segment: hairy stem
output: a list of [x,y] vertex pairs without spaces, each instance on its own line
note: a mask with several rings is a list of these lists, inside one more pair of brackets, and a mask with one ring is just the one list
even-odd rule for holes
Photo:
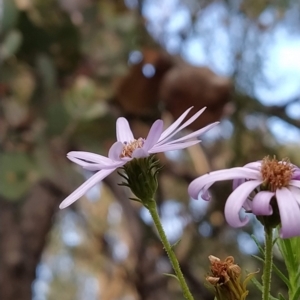
[[179,263],[171,246],[167,238],[163,228],[157,211],[156,202],[153,200],[149,201],[146,202],[148,203],[147,207],[153,219],[154,223],[156,227],[162,243],[171,263],[175,273],[179,282],[184,295],[185,299],[190,300],[194,300],[194,299],[188,287],[180,267]]
[[262,281],[263,287],[262,300],[268,300],[270,299],[270,295],[271,279],[272,268],[273,250],[272,252],[273,244],[273,229],[271,228],[265,227],[265,240],[264,261],[264,268],[263,272]]

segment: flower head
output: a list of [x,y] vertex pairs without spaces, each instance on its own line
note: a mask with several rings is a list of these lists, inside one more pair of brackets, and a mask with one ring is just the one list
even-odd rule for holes
[[255,273],[251,273],[247,275],[245,280],[241,283],[241,269],[238,265],[234,263],[234,259],[232,256],[228,256],[223,262],[218,258],[214,256],[210,255],[209,258],[211,264],[210,268],[211,274],[206,277],[207,282],[212,286],[213,286],[216,299],[221,300],[245,300],[249,292],[246,288],[249,280],[253,277]]
[[128,121],[122,117],[117,119],[116,128],[117,141],[111,147],[107,157],[89,152],[75,151],[70,152],[66,155],[69,159],[87,170],[96,171],[94,175],[86,181],[63,201],[60,205],[61,209],[68,206],[80,198],[92,187],[118,168],[123,166],[135,158],[144,158],[156,153],[165,152],[173,150],[183,149],[201,142],[197,137],[215,126],[218,122],[209,125],[203,128],[179,138],[172,139],[177,133],[187,127],[199,117],[206,108],[203,108],[182,124],[183,121],[193,107],[185,111],[173,124],[163,131],[163,120],[158,120],[154,122],[146,138],[141,138],[135,139],[129,125]]
[[235,279],[239,277],[241,272],[241,271],[240,267],[236,264],[234,264],[234,258],[231,256],[227,257],[224,262],[222,261],[218,258],[214,256],[210,255],[209,258],[211,265],[211,275],[206,277],[206,280],[212,284],[216,284],[217,283],[221,285],[227,283],[231,278]]
[[209,200],[208,188],[216,181],[227,180],[233,179],[233,191],[227,200],[225,207],[225,216],[228,223],[233,227],[241,227],[248,223],[249,220],[247,216],[243,219],[238,215],[243,207],[247,212],[251,212],[257,216],[268,216],[276,218],[276,213],[279,212],[279,223],[281,224],[280,237],[287,238],[300,235],[300,169],[286,160],[279,161],[275,158],[271,159],[267,157],[261,161],[249,163],[243,167],[232,168],[225,170],[215,171],[204,175],[194,180],[189,186],[189,195],[196,199],[201,191],[203,200]]

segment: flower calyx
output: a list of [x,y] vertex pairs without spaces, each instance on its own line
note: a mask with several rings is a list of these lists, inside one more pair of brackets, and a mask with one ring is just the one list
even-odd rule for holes
[[132,160],[123,166],[124,173],[118,173],[124,180],[120,185],[129,187],[133,193],[137,197],[131,199],[142,203],[147,208],[150,202],[154,200],[158,185],[157,177],[158,173],[162,168],[158,160],[154,156],[150,156],[145,158],[136,158]]

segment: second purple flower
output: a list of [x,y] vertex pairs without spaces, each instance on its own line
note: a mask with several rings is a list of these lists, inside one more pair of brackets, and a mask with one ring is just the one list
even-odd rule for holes
[[251,212],[257,216],[272,216],[274,209],[279,210],[281,230],[280,228],[280,237],[287,238],[300,235],[300,169],[286,160],[279,161],[275,159],[267,158],[261,161],[249,163],[243,167],[238,167],[230,169],[211,172],[196,179],[190,184],[188,190],[191,197],[197,199],[200,192],[203,200],[209,200],[209,195],[208,190],[214,182],[233,179],[233,191],[227,200],[225,207],[225,217],[228,223],[233,227],[241,227],[247,224],[249,220],[247,216],[242,220],[239,214],[242,208],[247,212]]

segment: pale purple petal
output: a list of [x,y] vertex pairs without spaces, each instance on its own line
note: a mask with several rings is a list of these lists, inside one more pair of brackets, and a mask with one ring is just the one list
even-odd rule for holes
[[128,122],[125,118],[121,117],[117,119],[116,125],[116,129],[117,141],[124,143],[125,142],[130,142],[134,140],[134,137],[130,128],[130,126]]
[[243,205],[243,208],[246,209],[244,210],[249,212],[252,211],[252,201],[248,199],[247,198]]
[[147,152],[151,153],[158,153],[170,151],[182,149],[187,148],[196,144],[200,143],[202,141],[198,140],[196,141],[192,141],[183,143],[175,144],[168,144],[159,146],[155,146]]
[[115,142],[111,147],[109,150],[108,156],[111,160],[116,161],[121,161],[121,159],[120,157],[124,146],[122,142]]
[[173,136],[174,135],[181,130],[185,128],[195,121],[203,112],[206,108],[205,106],[204,108],[203,108],[199,111],[196,113],[190,118],[185,122],[178,128],[173,132],[171,136],[170,137],[170,135],[166,138],[169,140],[172,135]]
[[[256,161],[258,162],[252,162],[247,164],[242,167],[247,168],[248,168],[256,170],[260,170],[261,166],[261,161]],[[237,179],[233,180],[233,184],[232,186],[233,190],[237,188],[240,185],[246,181],[246,179],[244,178],[239,178],[241,179]]]
[[162,133],[163,129],[163,122],[162,120],[159,120],[155,121],[151,127],[151,128],[146,139],[142,148],[147,152],[148,150],[154,146],[159,139]]
[[294,186],[300,188],[300,181],[298,180],[290,180],[289,184],[290,186]]
[[276,189],[276,196],[279,210],[280,214],[281,223],[280,236],[282,238],[288,238],[300,235],[300,210],[299,206],[290,190],[286,188]]
[[184,142],[188,140],[193,139],[198,137],[205,132],[216,126],[220,122],[216,122],[211,124],[203,128],[189,134],[178,139],[168,142],[170,143],[165,143],[170,139],[168,138],[158,144],[160,145],[171,144]]
[[293,171],[292,179],[299,180],[300,180],[300,170],[297,166],[294,172]]
[[232,189],[234,190],[239,186],[247,180],[243,178],[244,179],[240,179],[240,178],[238,179],[234,179],[232,185]]
[[206,109],[206,107],[204,107],[196,113],[183,124],[180,126],[181,128],[182,129],[186,127],[195,121]]
[[201,198],[206,201],[209,201],[211,199],[211,195],[208,190],[204,190],[206,191],[202,191]]
[[[185,128],[197,119],[202,113],[206,108],[205,106],[204,108],[199,111],[194,115],[178,128],[174,131],[168,135],[164,138],[160,138],[158,144],[159,145],[163,144],[169,140],[176,134],[180,131]],[[208,126],[210,126],[209,124]]]
[[213,184],[215,182],[211,182],[213,183],[207,184],[207,185],[202,188],[204,189],[202,189],[200,194],[202,199],[206,201],[209,201],[211,199],[211,195],[208,190],[209,190],[209,189]]
[[91,177],[87,180],[71,194],[60,204],[59,208],[61,209],[65,208],[73,203],[81,197],[91,188],[106,177],[116,169],[111,169],[109,170],[102,170],[98,172]]
[[227,200],[225,206],[225,217],[228,223],[233,227],[241,227],[247,224],[249,220],[247,216],[242,221],[239,214],[243,206],[249,195],[255,188],[261,184],[261,181],[257,180],[252,180],[244,183],[235,189],[231,194]]
[[74,158],[84,160],[95,163],[104,164],[109,164],[112,162],[111,159],[101,155],[89,152],[79,151],[72,151],[67,154],[67,156],[71,161],[71,158]]
[[288,188],[293,195],[298,204],[300,205],[300,189],[296,187],[292,186],[289,186]]
[[245,165],[244,166],[244,167],[253,169],[258,170],[262,169],[261,168],[261,161],[255,161],[257,162],[252,162]]
[[148,157],[149,155],[148,151],[147,153],[143,148],[138,148],[134,150],[132,154],[132,158],[141,158]]
[[180,117],[165,130],[161,135],[159,142],[163,140],[168,136],[175,130],[177,129],[180,124],[188,114],[193,107],[191,107],[185,111]]
[[228,169],[210,172],[210,173],[203,175],[196,179],[192,181],[188,188],[188,192],[191,197],[197,199],[198,197],[199,192],[202,190],[205,185],[218,181],[236,179],[238,179],[243,178],[261,180],[259,181],[262,182],[260,172],[255,170],[245,168],[241,167],[237,167],[237,168]]
[[254,196],[252,203],[252,212],[256,215],[263,215],[268,216],[273,214],[273,210],[270,204],[270,202],[272,198],[275,194],[274,192],[265,191],[261,191]]
[[120,166],[125,163],[119,161],[117,162],[110,160],[110,162],[109,164],[105,163],[106,164],[94,163],[89,163],[76,158],[71,156],[69,157],[68,157],[71,161],[79,165],[83,168],[87,170],[94,171],[98,171],[102,169],[107,169],[116,168]]

